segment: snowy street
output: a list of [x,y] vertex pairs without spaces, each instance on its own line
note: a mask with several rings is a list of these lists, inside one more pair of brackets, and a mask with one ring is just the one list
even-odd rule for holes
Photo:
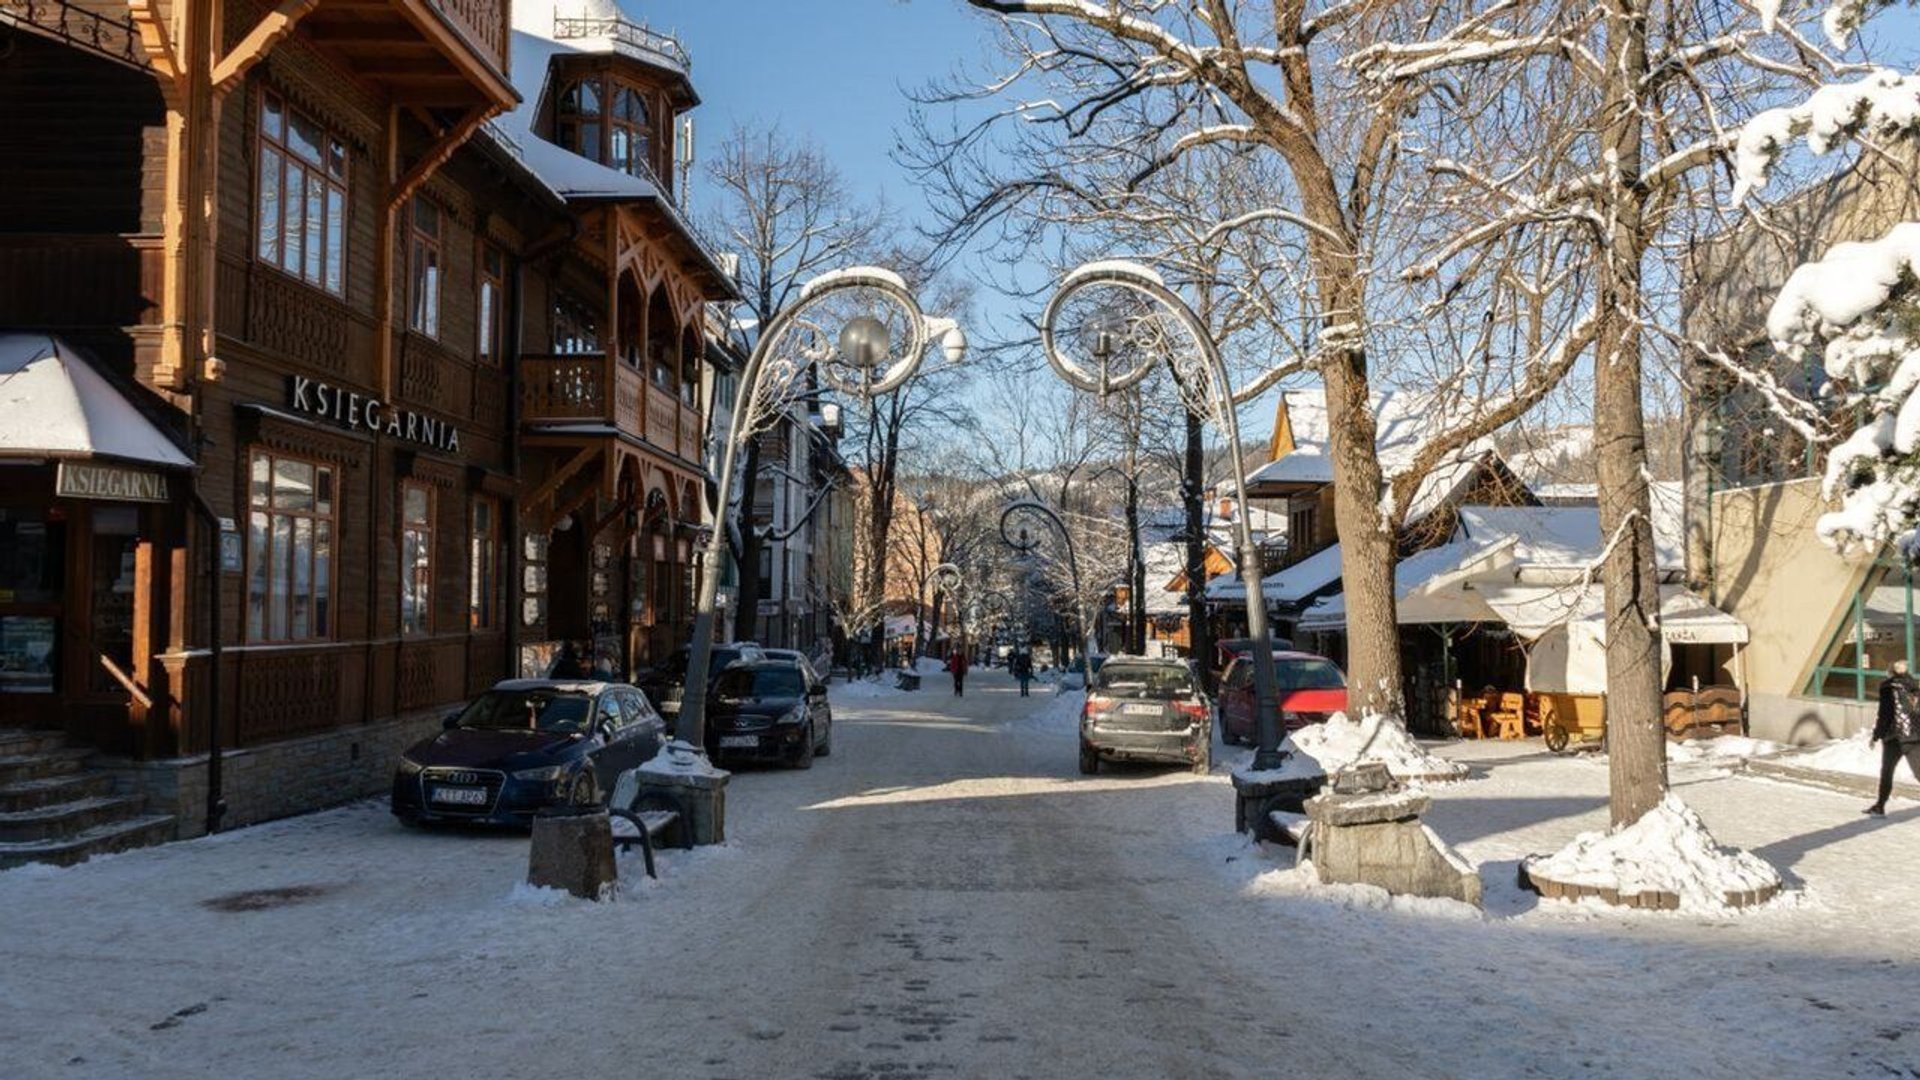
[[1453,743],[1441,751],[1474,765],[1472,779],[1438,789],[1430,823],[1483,868],[1489,910],[1307,884],[1287,852],[1234,838],[1224,753],[1211,778],[1145,767],[1076,776],[1071,698],[1018,699],[1003,671],[978,671],[959,701],[934,677],[918,695],[836,683],[836,751],[809,771],[741,770],[731,783],[726,847],[664,854],[659,882],[643,879],[637,854],[622,860],[623,896],[602,906],[525,890],[525,835],[407,832],[376,801],[58,870],[36,867],[0,874],[10,959],[0,980],[0,1058],[9,1077],[671,1076],[675,1077],[1110,1076],[1920,1076],[1920,1037],[1911,1008],[1920,943],[1910,929],[1920,897],[1920,807],[1899,802],[1883,821],[1862,818],[1856,798],[1733,775],[1710,759],[1675,766],[1673,784],[1725,842],[1753,850],[1786,873],[1791,893],[1762,911],[1718,918],[1541,904],[1514,886],[1514,861],[1604,821],[1605,763],[1546,755],[1537,744]]

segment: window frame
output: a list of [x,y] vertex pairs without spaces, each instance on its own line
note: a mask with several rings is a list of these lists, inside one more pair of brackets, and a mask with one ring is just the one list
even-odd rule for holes
[[[348,257],[351,250],[353,173],[348,141],[341,131],[294,105],[284,95],[264,86],[255,97],[252,150],[254,175],[251,257],[255,263],[340,300],[346,299]],[[296,173],[301,177],[300,254],[297,266],[287,266],[289,175]],[[318,161],[297,149],[292,137],[296,117],[316,132]],[[271,240],[264,234],[270,160],[276,222]],[[317,182],[323,219],[316,229],[308,212]],[[317,236],[320,246],[315,270],[307,273],[316,258],[308,253],[308,241]],[[278,119],[277,132],[269,121],[276,108]]]
[[[402,638],[431,636],[434,624],[434,586],[436,493],[431,485],[409,478],[400,482],[398,523],[400,528],[400,558],[399,633]],[[427,502],[424,517],[417,521],[410,516],[407,505],[409,494],[415,491],[423,493]],[[409,565],[408,550],[424,554],[423,558],[416,557]]]
[[505,362],[505,315],[507,260],[506,252],[497,245],[483,239],[478,242],[475,263],[475,294],[476,360],[496,367]]
[[[445,208],[423,195],[417,194],[410,200],[408,211],[408,330],[437,342],[441,339],[444,289],[446,266],[444,239],[448,214]],[[430,211],[432,216],[431,232],[422,226],[422,210]],[[423,281],[423,269],[428,270]]]
[[[1920,658],[1917,637],[1914,569],[1911,563],[1886,552],[1877,556],[1846,600],[1846,610],[1824,642],[1803,689],[1805,696],[1828,700],[1866,702],[1876,700],[1877,682],[1891,674],[1886,668],[1874,667],[1867,655],[1866,597],[1878,589],[1893,586],[1903,588],[1902,638],[1903,651],[1893,659],[1905,659],[1912,668]],[[1826,683],[1835,676],[1852,679],[1855,691],[1853,697],[1827,693]],[[1851,643],[1851,662],[1835,663],[1839,651]]]
[[[340,470],[330,463],[254,445],[248,449],[243,504],[247,520],[242,587],[243,637],[248,644],[294,644],[335,640],[337,630],[338,547],[340,539]],[[280,506],[275,483],[282,462],[312,469],[311,509]],[[293,605],[298,569],[300,522],[307,522],[306,586],[306,630],[297,631],[298,619]],[[281,573],[276,566],[277,547],[283,542],[278,520],[287,519],[284,542],[293,547]],[[256,499],[256,466],[263,461],[266,469],[264,502]],[[257,611],[254,585],[257,575],[264,581]],[[256,527],[258,518],[265,518],[264,527]]]
[[[469,606],[468,629],[476,633],[495,632],[502,628],[501,601],[503,580],[501,566],[503,549],[500,526],[500,502],[489,496],[475,496],[471,501],[468,514],[469,533]],[[480,517],[484,509],[489,519],[483,530]]]

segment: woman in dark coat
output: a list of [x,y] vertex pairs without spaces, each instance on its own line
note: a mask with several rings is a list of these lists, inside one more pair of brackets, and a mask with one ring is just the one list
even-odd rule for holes
[[1874,815],[1883,815],[1890,794],[1897,765],[1904,758],[1911,774],[1920,780],[1920,687],[1910,675],[1906,661],[1900,660],[1891,664],[1891,675],[1881,684],[1877,718],[1870,742],[1882,745],[1882,762],[1877,801],[1864,812]]

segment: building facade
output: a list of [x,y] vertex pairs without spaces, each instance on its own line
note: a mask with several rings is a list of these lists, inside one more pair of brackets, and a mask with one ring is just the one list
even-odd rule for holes
[[149,5],[7,4],[0,74],[0,166],[11,197],[0,208],[0,326],[16,362],[98,408],[125,409],[173,449],[140,453],[102,427],[58,441],[15,414],[1,443],[0,726],[60,730],[124,791],[147,796],[148,838],[261,820],[381,789],[397,751],[470,694],[504,676],[541,668],[566,640],[622,673],[684,635],[704,423],[698,401],[701,305],[729,291],[673,205],[676,115],[695,104],[684,52],[609,11],[515,13],[534,31],[513,29],[505,3],[471,0],[269,6],[230,0]]

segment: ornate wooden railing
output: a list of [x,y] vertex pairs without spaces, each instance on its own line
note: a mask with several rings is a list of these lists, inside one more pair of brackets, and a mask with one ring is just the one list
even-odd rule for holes
[[523,355],[521,362],[521,417],[527,421],[556,420],[611,420],[610,362],[604,352],[548,355]]
[[605,37],[611,39],[620,51],[637,59],[666,66],[683,74],[690,74],[691,60],[685,49],[675,38],[620,17],[574,17],[555,19],[555,38],[559,40]]
[[118,62],[142,69],[149,67],[148,59],[124,4],[105,4],[78,3],[71,0],[0,0],[0,24],[19,24]]
[[472,43],[484,51],[496,68],[504,72],[506,68],[506,42],[508,31],[508,7],[504,0],[432,0],[433,4],[463,31]]

